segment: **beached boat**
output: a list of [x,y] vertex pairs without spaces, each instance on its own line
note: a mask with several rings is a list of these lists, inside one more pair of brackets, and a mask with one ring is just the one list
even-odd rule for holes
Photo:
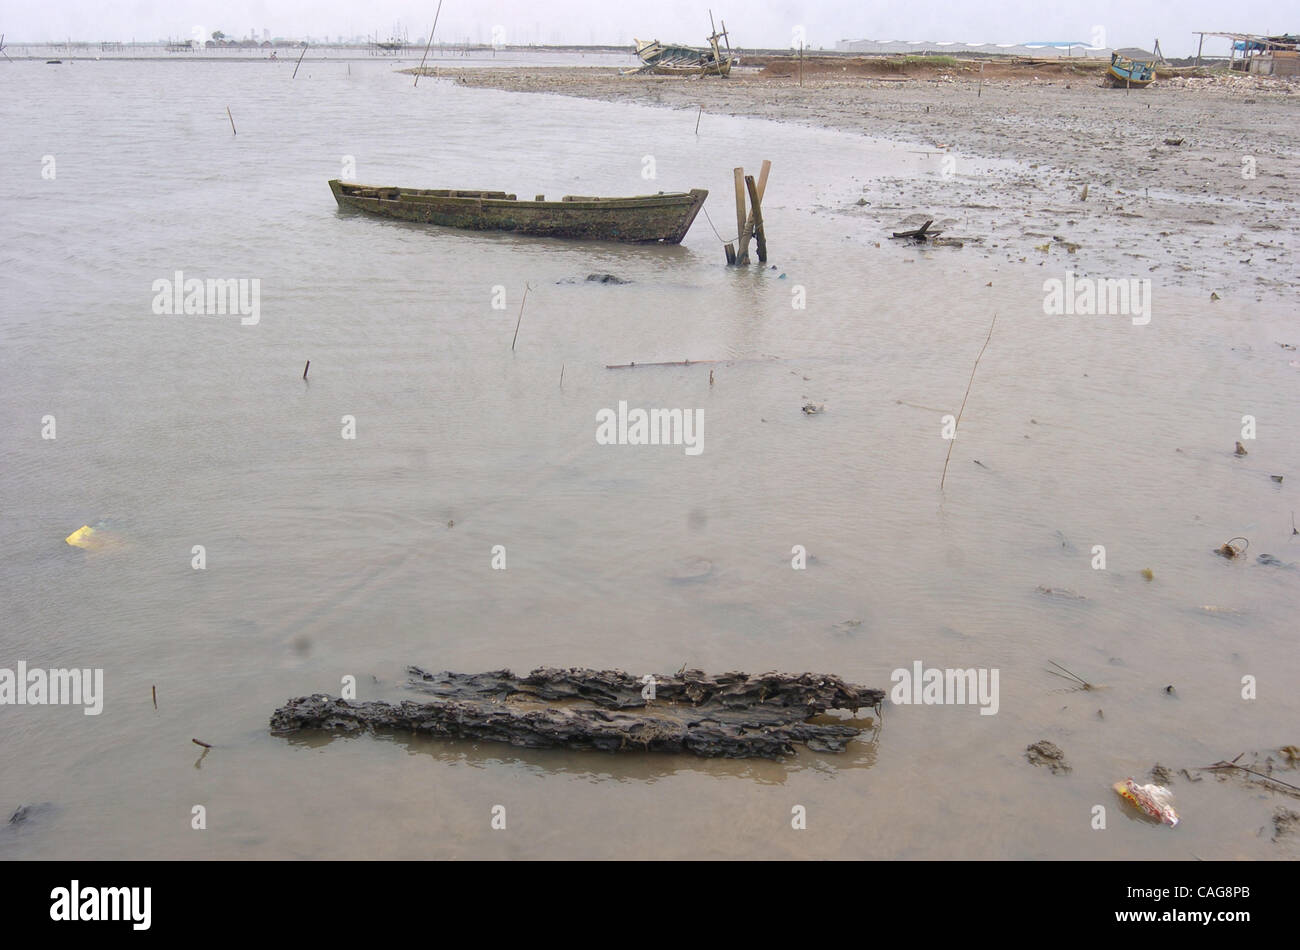
[[656,40],[645,42],[634,40],[636,54],[643,64],[642,70],[661,75],[691,76],[695,75],[728,76],[735,58],[729,53],[722,53],[709,49],[663,44]]
[[1141,49],[1131,48],[1113,51],[1106,78],[1111,86],[1121,88],[1132,86],[1141,88],[1149,85],[1156,77],[1155,71],[1156,55]]
[[[634,52],[643,64],[640,71],[664,75],[689,76],[728,76],[736,59],[730,49],[728,36],[724,20],[721,33],[714,28],[709,38],[710,48],[701,48],[661,43],[657,40],[646,42],[634,39]],[[727,42],[727,50],[724,54],[719,45],[719,38]]]
[[516,195],[498,191],[423,189],[371,186],[331,180],[329,184],[339,206],[419,223],[474,230],[497,230],[550,237],[644,243],[655,242],[678,244],[684,238],[709,193],[705,190],[618,198],[566,196],[557,201],[547,201],[540,195],[533,201],[517,200]]

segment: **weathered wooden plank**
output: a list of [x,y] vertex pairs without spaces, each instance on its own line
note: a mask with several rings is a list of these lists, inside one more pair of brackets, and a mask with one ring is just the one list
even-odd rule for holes
[[756,240],[756,249],[758,260],[762,263],[767,262],[767,250],[761,208],[761,199],[753,176],[746,176],[746,183],[751,203],[751,218]]
[[271,731],[280,736],[308,730],[348,733],[383,731],[412,732],[429,736],[497,741],[530,748],[558,747],[612,751],[688,752],[705,757],[780,757],[792,754],[797,743],[819,751],[842,751],[863,729],[849,720],[810,722],[830,709],[856,710],[880,706],[885,694],[824,674],[706,674],[696,669],[644,678],[620,671],[542,668],[520,678],[506,670],[475,674],[431,673],[411,666],[408,687],[431,698],[425,702],[356,702],[320,694],[292,699],[271,716]]
[[736,252],[736,264],[741,265],[749,263],[748,245],[750,236],[747,229],[747,220],[745,204],[745,195],[744,172],[743,167],[736,167],[733,171],[735,187],[737,224],[738,228],[738,238]]

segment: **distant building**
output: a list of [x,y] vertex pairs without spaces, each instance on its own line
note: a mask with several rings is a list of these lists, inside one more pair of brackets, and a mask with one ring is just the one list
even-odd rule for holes
[[1093,57],[1108,58],[1111,50],[1107,48],[1094,48],[1083,42],[1065,41],[1052,41],[1011,44],[975,44],[952,41],[925,41],[863,40],[840,40],[835,47],[837,51],[879,55],[888,54],[930,54],[956,56],[977,55],[1004,55],[1039,59],[1077,57]]

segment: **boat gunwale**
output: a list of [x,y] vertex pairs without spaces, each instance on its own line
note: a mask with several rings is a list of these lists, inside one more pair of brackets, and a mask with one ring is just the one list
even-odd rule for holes
[[[445,202],[471,207],[548,210],[636,210],[640,208],[657,208],[686,206],[706,198],[708,193],[706,189],[623,197],[567,196],[570,200],[539,201],[504,197],[474,197],[463,194],[438,194],[442,189],[414,189],[397,186],[373,186],[336,180],[330,180],[331,189],[342,199],[418,204]],[[367,195],[351,193],[349,189],[362,189],[377,193]],[[380,193],[394,191],[398,192],[397,198],[385,197]],[[484,191],[485,195],[506,195],[509,193]],[[449,191],[465,192],[469,189],[445,189]]]

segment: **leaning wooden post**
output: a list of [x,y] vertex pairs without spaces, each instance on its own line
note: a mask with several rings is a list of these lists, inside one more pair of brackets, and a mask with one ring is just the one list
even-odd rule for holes
[[746,176],[745,180],[751,203],[754,234],[756,238],[756,251],[759,262],[764,264],[767,260],[767,253],[760,201],[760,197],[755,180],[753,176]]
[[[757,191],[760,202],[765,194],[765,189],[772,162],[768,160],[764,160],[762,164],[757,183]],[[750,216],[746,220],[746,228],[752,231],[753,219],[753,214],[751,210]]]
[[743,167],[735,167],[734,174],[738,236],[738,243],[736,257],[736,264],[745,264],[749,263],[748,248],[749,239],[746,231],[746,215],[745,196],[746,190]]

